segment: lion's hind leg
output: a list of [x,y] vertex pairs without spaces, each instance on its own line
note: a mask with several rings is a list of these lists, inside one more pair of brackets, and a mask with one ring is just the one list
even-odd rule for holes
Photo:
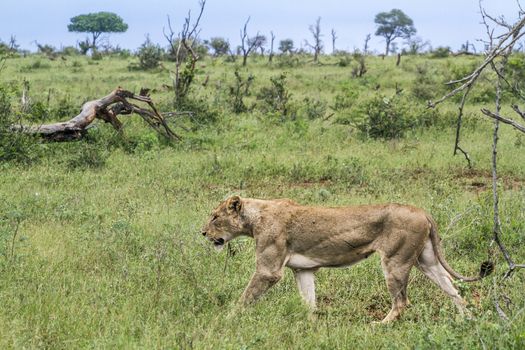
[[382,256],[381,262],[387,285],[387,286],[392,298],[392,308],[385,318],[380,323],[386,323],[398,319],[408,303],[407,292],[407,287],[410,270],[413,265],[412,261],[401,263],[394,257],[390,258]]
[[444,291],[453,301],[461,314],[464,314],[466,309],[466,302],[460,295],[458,291],[454,286],[452,282],[452,278],[450,275],[441,264],[435,255],[430,238],[425,243],[424,249],[417,259],[417,266],[424,274]]

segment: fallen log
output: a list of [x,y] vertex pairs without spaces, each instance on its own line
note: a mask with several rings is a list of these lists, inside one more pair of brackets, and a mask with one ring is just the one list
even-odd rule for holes
[[[79,114],[68,121],[49,124],[45,124],[38,126],[16,125],[11,125],[11,131],[18,132],[22,132],[40,136],[51,141],[69,141],[78,140],[85,136],[90,125],[95,119],[100,119],[110,124],[119,132],[122,128],[122,123],[116,116],[121,115],[138,114],[151,127],[158,133],[170,140],[181,140],[180,136],[173,132],[166,122],[165,118],[159,113],[148,94],[149,89],[142,89],[139,95],[132,93],[119,87],[107,95],[99,99],[90,101],[84,103]],[[144,108],[136,104],[130,102],[129,100],[133,100],[146,103],[149,108]]]

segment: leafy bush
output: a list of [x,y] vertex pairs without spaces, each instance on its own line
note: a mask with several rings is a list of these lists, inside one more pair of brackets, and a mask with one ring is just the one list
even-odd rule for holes
[[339,54],[338,52],[337,58],[338,56],[338,60],[337,65],[340,67],[348,67],[351,63],[352,60],[349,54],[345,53],[346,54]]
[[242,77],[238,70],[235,70],[234,74],[235,76],[235,84],[229,87],[229,95],[231,100],[231,104],[233,112],[238,114],[239,113],[246,112],[248,109],[244,102],[244,98],[250,95],[249,89],[254,80],[254,76],[250,74],[246,79]]
[[23,163],[29,163],[37,159],[38,157],[36,146],[37,142],[34,137],[25,134],[20,132],[14,131],[11,128],[13,124],[16,124],[16,118],[11,103],[12,94],[14,92],[4,86],[0,86],[0,162],[4,162],[11,161]]
[[261,89],[256,98],[261,101],[263,111],[278,114],[283,119],[289,116],[295,117],[295,110],[291,105],[291,101],[292,94],[290,93],[286,84],[286,73],[282,73],[278,76],[272,77],[270,78],[271,84],[270,86],[261,88]]
[[303,104],[301,110],[308,119],[312,120],[322,118],[326,114],[327,104],[323,101],[319,99],[312,99],[307,97],[303,100]]
[[191,120],[193,124],[193,127],[197,127],[206,124],[212,123],[216,121],[219,115],[218,111],[210,105],[207,98],[200,96],[192,97],[194,96],[186,96],[185,98],[181,99],[175,103],[175,106],[178,111],[191,111],[192,116]]
[[375,139],[392,139],[404,137],[407,132],[413,128],[434,126],[437,123],[440,116],[438,111],[433,109],[427,109],[424,105],[415,103],[409,100],[404,95],[395,95],[391,98],[378,93],[361,102],[357,108],[357,113],[359,116],[355,125],[359,131],[368,136]]
[[79,55],[80,53],[80,52],[76,47],[72,46],[65,46],[67,47],[63,47],[59,53],[62,55],[67,56],[72,56]]
[[525,54],[521,53],[513,53],[508,59],[506,68],[508,71],[510,76],[511,84],[521,89],[525,88],[524,87],[525,75]]
[[442,94],[442,81],[439,80],[440,77],[438,72],[425,63],[416,65],[415,70],[415,79],[412,85],[411,90],[412,95],[417,98],[421,100],[426,101],[434,99]]
[[21,66],[20,71],[21,72],[25,73],[30,72],[34,70],[43,69],[48,69],[52,66],[50,64],[46,62],[42,62],[41,59],[38,59],[33,62],[29,64]]
[[163,55],[163,50],[158,44],[154,44],[147,35],[146,41],[142,44],[137,53],[137,57],[139,58],[139,68],[144,70],[153,69],[158,67]]
[[277,63],[277,67],[282,69],[283,68],[295,68],[300,66],[301,64],[299,57],[298,57],[294,55],[282,54],[278,56]]
[[431,55],[429,55],[433,58],[445,58],[449,56],[451,52],[451,51],[450,47],[437,47],[431,51]]

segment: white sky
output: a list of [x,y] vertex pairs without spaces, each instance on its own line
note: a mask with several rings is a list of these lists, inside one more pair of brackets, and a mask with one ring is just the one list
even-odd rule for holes
[[[333,27],[337,33],[336,48],[346,50],[362,48],[365,36],[372,33],[371,48],[383,51],[384,41],[379,37],[372,36],[375,31],[374,17],[377,13],[399,8],[414,20],[417,36],[430,41],[433,47],[449,46],[456,50],[466,41],[474,42],[484,36],[484,27],[480,25],[479,9],[477,0],[335,0],[208,0],[201,24],[201,38],[206,39],[215,36],[228,38],[233,47],[239,43],[239,31],[247,17],[252,16],[247,31],[253,36],[258,31],[268,37],[271,30],[276,34],[276,41],[287,38],[293,39],[296,47],[300,47],[305,39],[310,39],[308,28],[320,16],[326,51],[331,51],[330,31]],[[85,34],[67,32],[67,25],[71,17],[89,12],[108,11],[118,13],[130,27],[126,33],[110,35],[110,42],[132,50],[138,48],[148,33],[153,41],[165,46],[166,42],[162,34],[163,27],[167,24],[166,16],[170,14],[175,30],[179,29],[188,10],[197,11],[199,0],[115,0],[0,0],[0,39],[6,41],[14,34],[22,48],[36,50],[34,41],[55,46],[75,45],[77,41],[84,39]],[[484,0],[483,5],[492,15],[505,15],[510,22],[515,18],[518,11],[517,0]]]

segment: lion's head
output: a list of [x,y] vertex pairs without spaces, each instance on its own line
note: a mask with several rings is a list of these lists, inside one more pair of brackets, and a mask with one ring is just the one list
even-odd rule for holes
[[233,196],[222,202],[218,207],[214,209],[207,223],[203,227],[201,232],[209,241],[213,242],[214,246],[219,250],[223,247],[225,243],[241,235],[247,234],[247,225],[242,215],[243,209],[243,200],[238,196]]

